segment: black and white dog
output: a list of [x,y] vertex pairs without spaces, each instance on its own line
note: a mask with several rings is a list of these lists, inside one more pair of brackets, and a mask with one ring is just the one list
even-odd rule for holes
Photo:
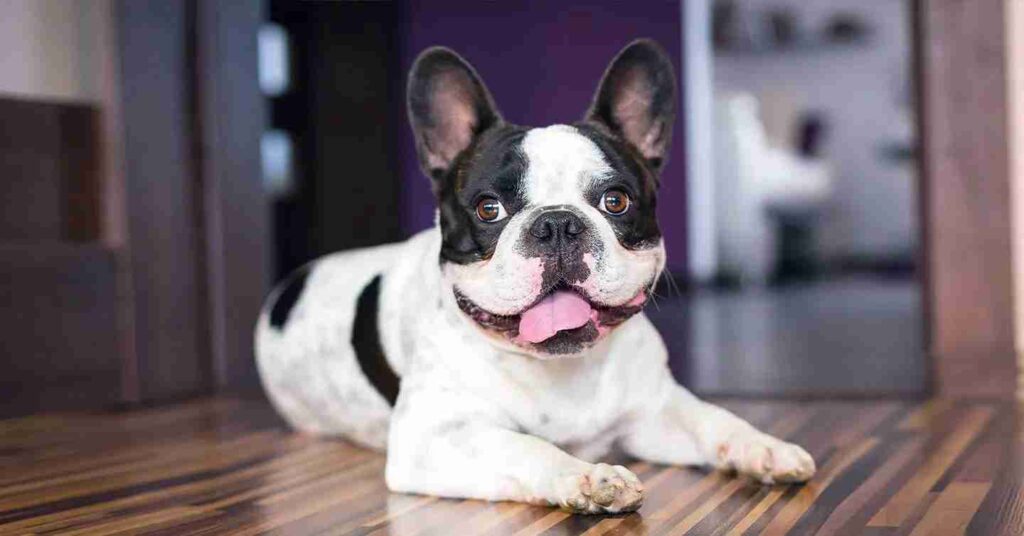
[[265,388],[279,411],[297,429],[327,435],[339,435],[375,449],[387,449],[386,481],[391,491],[559,505],[580,513],[612,513],[638,509],[643,499],[643,485],[627,468],[595,462],[615,444],[632,456],[658,463],[712,466],[744,473],[764,482],[805,481],[816,471],[813,460],[803,449],[760,432],[733,414],[695,398],[670,376],[665,345],[641,310],[666,261],[655,210],[659,171],[669,146],[676,97],[673,69],[660,47],[643,39],[626,47],[608,67],[587,116],[580,123],[529,129],[504,122],[474,69],[450,49],[425,50],[413,66],[408,85],[408,109],[423,168],[432,181],[439,207],[436,227],[401,243],[326,256],[292,275],[269,298],[256,331],[258,363]]

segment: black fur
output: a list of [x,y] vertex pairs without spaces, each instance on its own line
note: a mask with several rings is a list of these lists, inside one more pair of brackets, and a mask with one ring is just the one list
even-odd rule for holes
[[286,325],[290,314],[302,293],[309,273],[309,266],[296,269],[281,285],[281,289],[278,294],[270,311],[269,320],[270,326],[280,330]]
[[510,217],[525,206],[521,185],[525,175],[527,161],[520,148],[527,129],[512,125],[504,124],[484,132],[456,161],[454,166],[439,177],[438,192],[442,238],[441,259],[450,263],[466,264],[486,259],[492,255],[508,219],[496,222],[484,222],[478,218],[475,211],[477,203],[482,197],[494,197],[502,203]]
[[633,147],[598,125],[589,123],[579,123],[574,125],[579,132],[595,144],[602,153],[606,161],[614,171],[614,182],[604,182],[598,187],[585,192],[585,197],[592,205],[597,206],[606,191],[613,188],[620,189],[629,195],[631,202],[630,210],[621,215],[604,214],[614,230],[621,244],[628,249],[642,249],[655,246],[662,236],[656,215],[658,182],[656,173],[645,159]]
[[355,351],[359,365],[373,387],[388,401],[389,405],[394,406],[399,392],[399,380],[387,361],[381,344],[377,322],[381,278],[378,274],[361,292],[358,298],[355,318],[352,329],[351,343]]
[[[590,275],[590,270],[583,260],[584,253],[599,254],[604,245],[595,238],[592,230],[587,227],[586,218],[576,213],[576,209],[570,206],[551,206],[538,213],[534,220],[530,225],[530,230],[521,235],[515,248],[524,256],[541,258],[543,262],[542,285],[541,293],[546,293],[556,288],[584,282]],[[547,227],[551,227],[551,236],[547,236]],[[575,227],[574,231],[566,227]]]

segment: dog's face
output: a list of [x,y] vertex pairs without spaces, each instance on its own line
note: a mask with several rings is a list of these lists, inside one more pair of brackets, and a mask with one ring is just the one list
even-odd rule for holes
[[663,243],[655,215],[658,173],[669,145],[675,98],[674,74],[665,54],[650,41],[638,41],[625,48],[609,66],[586,118],[577,124],[527,128],[503,122],[480,78],[465,61],[449,49],[437,48],[424,52],[413,67],[409,85],[409,111],[422,165],[431,178],[439,204],[439,224],[442,232],[441,267],[461,311],[494,340],[540,357],[580,354],[642,308],[665,262]]

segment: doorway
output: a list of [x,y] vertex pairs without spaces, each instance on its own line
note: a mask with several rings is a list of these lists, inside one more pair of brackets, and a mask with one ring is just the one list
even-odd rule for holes
[[925,392],[928,383],[920,258],[919,164],[913,52],[912,2],[865,3],[848,0],[809,3],[792,0],[708,0],[684,3],[685,89],[689,241],[688,292],[684,301],[650,313],[657,323],[684,315],[688,333],[677,368],[695,390],[704,394],[743,395],[916,395]]

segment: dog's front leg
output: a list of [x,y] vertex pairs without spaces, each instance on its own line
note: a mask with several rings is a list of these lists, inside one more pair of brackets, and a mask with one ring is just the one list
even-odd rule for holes
[[802,448],[764,433],[725,409],[702,401],[668,377],[665,388],[649,407],[633,420],[621,444],[631,455],[655,462],[683,465],[710,465],[723,470],[733,470],[750,476],[765,483],[782,482],[804,482],[815,473],[815,465],[811,456]]
[[396,408],[391,426],[386,473],[387,484],[392,491],[428,494],[446,497],[517,501],[556,506],[579,513],[610,513],[634,511],[642,504],[643,490],[639,479],[625,467],[589,463],[573,457],[545,440],[515,431],[513,424],[495,412],[491,412],[477,400],[463,400],[455,393],[419,393],[409,396],[403,391]]

